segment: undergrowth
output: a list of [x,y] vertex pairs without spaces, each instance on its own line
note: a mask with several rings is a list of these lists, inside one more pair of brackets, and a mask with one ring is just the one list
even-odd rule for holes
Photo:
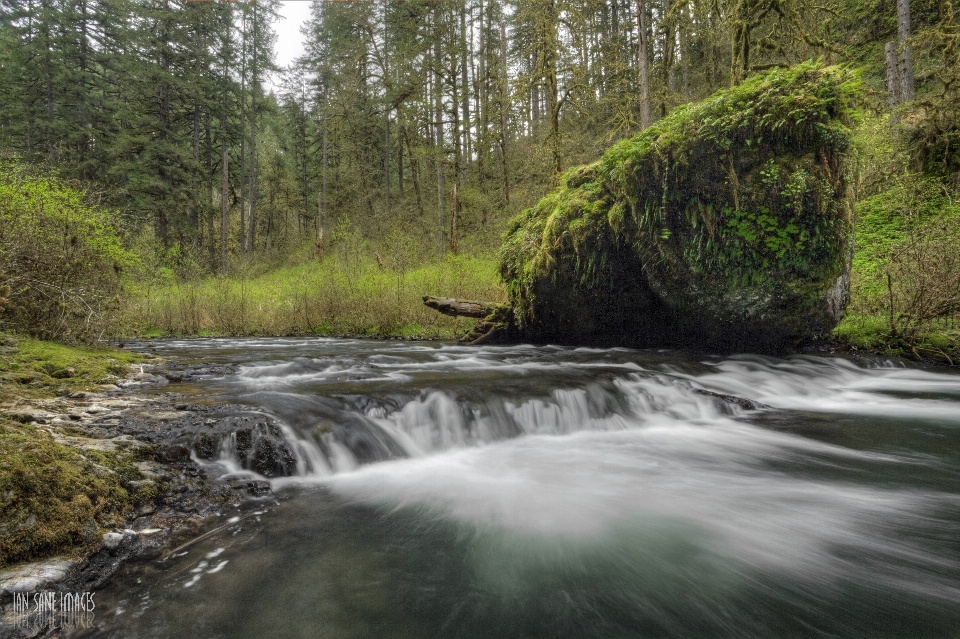
[[857,248],[853,263],[851,282],[851,301],[845,318],[833,333],[835,337],[851,348],[883,352],[960,366],[960,207],[960,197],[934,180],[908,176],[896,181],[890,189],[864,200],[858,207]]
[[124,323],[132,333],[144,336],[175,335],[289,335],[293,334],[362,335],[385,337],[451,338],[468,329],[470,321],[443,316],[422,305],[423,295],[440,295],[500,302],[506,297],[497,275],[496,262],[491,258],[451,254],[436,262],[414,265],[376,251],[342,246],[322,259],[315,259],[296,265],[283,266],[263,272],[256,264],[238,265],[230,277],[205,277],[179,278],[172,275],[131,284],[124,310]]

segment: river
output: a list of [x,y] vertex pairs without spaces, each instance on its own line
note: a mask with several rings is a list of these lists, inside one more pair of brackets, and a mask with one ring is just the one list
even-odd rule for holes
[[[508,638],[731,637],[956,638],[960,624],[960,375],[883,360],[819,357],[699,356],[668,351],[542,347],[464,347],[437,343],[331,339],[249,339],[157,340],[134,345],[200,371],[188,381],[167,388],[198,402],[234,404],[278,430],[290,448],[286,477],[271,478],[276,499],[255,500],[210,525],[211,534],[161,560],[127,565],[97,597],[97,629],[81,636],[136,638]],[[235,437],[222,437],[212,458],[200,461],[211,475],[260,478]]]

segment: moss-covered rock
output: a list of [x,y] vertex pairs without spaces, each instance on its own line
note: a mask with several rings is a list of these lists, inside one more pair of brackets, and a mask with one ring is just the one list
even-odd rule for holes
[[842,315],[847,298],[852,240],[852,215],[847,183],[847,159],[858,81],[848,70],[809,63],[755,77],[698,103],[682,106],[642,133],[616,144],[596,163],[567,171],[557,189],[511,222],[499,259],[522,336],[533,341],[637,346],[688,345],[735,350],[782,351],[811,338],[828,333]]

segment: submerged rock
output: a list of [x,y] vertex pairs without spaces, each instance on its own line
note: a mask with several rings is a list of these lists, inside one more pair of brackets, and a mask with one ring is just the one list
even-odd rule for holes
[[829,332],[841,317],[848,298],[849,266],[852,253],[852,215],[847,178],[850,131],[858,82],[848,70],[807,64],[754,77],[698,103],[681,106],[648,130],[616,144],[596,163],[567,171],[558,189],[511,221],[500,256],[501,274],[507,284],[516,324],[522,338],[537,342],[636,346],[693,346],[742,351],[784,351]]

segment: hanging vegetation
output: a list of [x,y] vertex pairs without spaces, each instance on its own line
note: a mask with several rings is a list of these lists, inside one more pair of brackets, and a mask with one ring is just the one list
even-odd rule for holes
[[740,86],[718,92],[702,102],[683,105],[649,129],[612,147],[598,163],[567,171],[559,188],[516,218],[509,227],[499,259],[521,333],[530,340],[642,346],[695,343],[702,346],[740,350],[780,351],[828,332],[839,321],[847,300],[853,224],[846,175],[858,79],[847,70],[808,63],[750,78]]

